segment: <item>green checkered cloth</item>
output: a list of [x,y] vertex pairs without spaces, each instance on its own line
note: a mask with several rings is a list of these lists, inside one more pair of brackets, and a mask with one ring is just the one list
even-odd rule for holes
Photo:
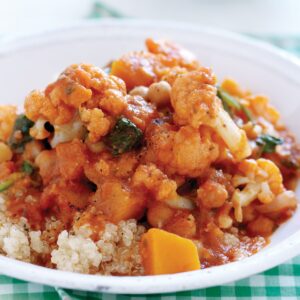
[[[0,300],[19,300],[49,299],[54,300],[58,299],[69,300],[94,299],[113,300],[124,300],[131,299],[135,300],[152,299],[172,300],[187,299],[207,299],[211,300],[216,299],[221,299],[232,300],[236,299],[251,300],[261,300],[266,299],[275,300],[284,299],[293,300],[300,299],[300,256],[299,256],[279,266],[257,275],[225,285],[205,289],[183,292],[154,295],[114,295],[63,289],[31,283],[0,275]],[[300,37],[292,36],[288,37],[284,36],[255,36],[256,38],[264,40],[284,49],[292,53],[300,56]],[[114,9],[97,1],[89,18],[95,18],[110,17],[119,18],[124,16]]]
[[200,300],[205,299],[213,300],[214,299],[228,299],[259,300],[268,299],[272,300],[287,299],[300,299],[300,256],[284,264],[257,275],[225,285],[205,289],[183,292],[163,294],[164,295],[114,295],[90,292],[77,291],[73,290],[65,290],[58,288],[44,286],[15,279],[4,276],[0,276],[0,299],[10,300],[25,299],[54,299],[73,300],[92,299],[115,300],[134,300],[151,299],[155,300],[160,299],[165,300],[194,299],[196,298]]

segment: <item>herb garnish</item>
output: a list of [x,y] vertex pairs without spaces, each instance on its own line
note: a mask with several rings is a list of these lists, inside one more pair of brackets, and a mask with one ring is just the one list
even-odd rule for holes
[[221,87],[218,87],[217,90],[217,96],[221,99],[224,109],[229,113],[231,117],[233,116],[233,112],[232,110],[242,111],[245,115],[247,117],[248,121],[253,121],[253,117],[249,109],[242,104],[236,99],[228,93],[224,91]]
[[[30,120],[23,114],[20,114],[16,119],[12,133],[9,139],[8,144],[12,150],[16,152],[17,153],[22,153],[24,150],[25,144],[31,141],[33,139],[32,138],[29,134],[30,129],[34,124],[34,122]],[[18,137],[18,132],[20,135],[20,137]]]
[[262,153],[272,153],[274,152],[277,145],[280,145],[284,143],[283,139],[272,136],[267,134],[263,134],[256,139],[256,144],[261,147],[262,147]]
[[143,136],[142,131],[132,122],[128,119],[124,117],[120,117],[117,121],[115,126],[107,137],[106,139],[106,143],[111,149],[114,156],[118,155],[129,151],[138,148],[141,144]]

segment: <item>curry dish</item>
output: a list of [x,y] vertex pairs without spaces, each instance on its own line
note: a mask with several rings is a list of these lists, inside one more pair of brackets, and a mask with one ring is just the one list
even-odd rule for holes
[[118,275],[150,275],[176,273],[225,264],[254,254],[268,244],[269,238],[279,225],[291,217],[297,206],[294,190],[297,183],[300,155],[299,147],[294,138],[280,120],[280,114],[269,102],[268,98],[242,89],[231,78],[219,83],[211,69],[201,65],[189,51],[168,41],[146,39],[146,50],[127,53],[102,68],[87,64],[72,64],[43,90],[34,90],[26,96],[23,114],[18,114],[14,105],[0,105],[0,254],[20,260],[55,269],[93,274]]

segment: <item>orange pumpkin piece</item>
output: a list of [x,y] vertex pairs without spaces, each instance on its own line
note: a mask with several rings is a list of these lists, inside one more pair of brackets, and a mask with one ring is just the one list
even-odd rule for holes
[[170,274],[191,271],[200,269],[200,263],[197,249],[194,243],[190,240],[160,229],[152,228],[143,235],[140,244],[140,248],[142,260],[146,275],[153,275]]
[[130,90],[136,86],[148,86],[152,84],[157,78],[155,71],[156,65],[159,65],[155,55],[150,53],[142,52],[132,52],[122,56],[119,60],[113,61],[111,69],[111,75],[113,75],[123,79],[126,84],[127,89]]
[[83,174],[83,167],[87,160],[86,155],[86,146],[81,141],[77,140],[73,140],[72,142],[58,144],[56,148],[57,160],[59,167],[60,172],[63,177],[68,180],[78,180]]
[[95,194],[94,198],[95,204],[98,210],[103,212],[109,221],[117,224],[118,223],[123,220],[127,220],[131,218],[138,219],[143,215],[146,205],[146,199],[143,194],[134,192],[128,187],[121,182],[117,180],[107,180]]

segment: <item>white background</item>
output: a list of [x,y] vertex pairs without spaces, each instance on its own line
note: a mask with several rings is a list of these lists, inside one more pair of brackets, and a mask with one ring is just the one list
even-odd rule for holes
[[[104,0],[102,2],[119,11],[126,16],[131,17],[185,21],[191,22],[207,26],[214,26],[235,31],[258,34],[267,35],[279,34],[291,36],[300,34],[300,0]],[[67,24],[73,23],[88,17],[93,9],[93,4],[97,1],[89,0],[0,0],[0,36],[24,33],[28,33]]]

